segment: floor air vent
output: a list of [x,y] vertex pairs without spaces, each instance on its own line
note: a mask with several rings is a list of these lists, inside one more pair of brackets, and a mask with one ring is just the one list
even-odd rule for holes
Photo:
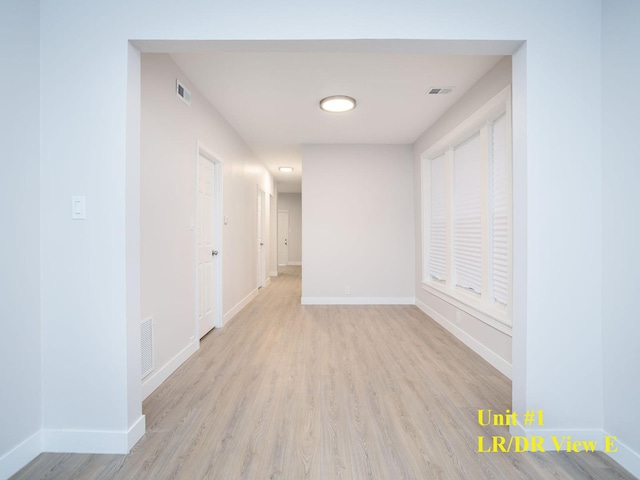
[[149,317],[141,323],[141,376],[143,378],[153,371],[153,317]]

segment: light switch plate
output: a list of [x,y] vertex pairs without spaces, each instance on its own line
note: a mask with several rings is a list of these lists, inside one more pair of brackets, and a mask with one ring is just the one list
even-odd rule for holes
[[86,219],[86,203],[85,196],[72,196],[72,219],[77,220],[82,220]]

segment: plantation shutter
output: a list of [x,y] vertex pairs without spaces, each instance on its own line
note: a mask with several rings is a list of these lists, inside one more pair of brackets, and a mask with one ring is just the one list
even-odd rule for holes
[[482,289],[482,236],[481,190],[482,174],[480,158],[480,136],[477,134],[471,139],[455,148],[454,155],[453,237],[453,256],[456,285],[475,292],[480,293]]
[[506,116],[502,115],[494,124],[492,141],[493,145],[492,199],[493,209],[493,223],[492,246],[493,268],[492,288],[495,302],[507,305],[509,292],[508,283],[508,194],[507,190],[508,180],[506,124]]
[[431,168],[430,199],[430,227],[428,269],[431,279],[446,281],[446,167],[445,156],[442,155],[430,161]]

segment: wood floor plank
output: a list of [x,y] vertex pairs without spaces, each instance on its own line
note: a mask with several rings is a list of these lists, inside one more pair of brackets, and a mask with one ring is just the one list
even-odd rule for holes
[[259,479],[322,480],[485,479],[633,479],[631,475],[603,453],[477,453],[477,436],[508,435],[508,427],[478,425],[477,409],[502,412],[511,407],[511,384],[506,378],[414,306],[302,306],[300,267],[285,267],[233,321],[203,338],[200,349],[142,403],[148,431],[128,455],[42,454],[15,475],[15,479],[141,480]]

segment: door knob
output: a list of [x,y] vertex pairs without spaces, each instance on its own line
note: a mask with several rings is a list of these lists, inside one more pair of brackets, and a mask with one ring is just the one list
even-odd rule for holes
[[212,256],[214,256],[218,255],[218,251],[216,250],[212,250]]

